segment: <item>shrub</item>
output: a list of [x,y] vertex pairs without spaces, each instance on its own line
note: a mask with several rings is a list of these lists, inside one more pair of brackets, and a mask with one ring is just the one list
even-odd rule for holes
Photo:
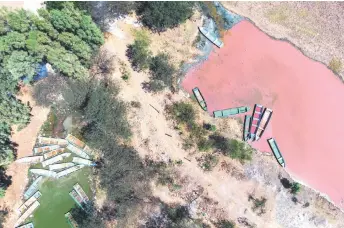
[[0,199],[4,197],[5,196],[6,190],[4,187],[0,187]]
[[292,182],[291,191],[292,194],[298,194],[296,193],[300,192],[301,188],[301,185],[299,183],[295,182],[293,184]]
[[231,221],[225,220],[221,220],[219,221],[215,224],[216,228],[235,228],[235,223]]
[[250,201],[252,200],[253,204],[252,209],[255,213],[256,211],[258,216],[259,214],[259,216],[265,213],[266,212],[265,208],[267,200],[265,197],[261,197],[260,199],[254,197],[254,196],[250,194],[248,198],[249,202]]
[[182,102],[177,102],[170,106],[168,107],[168,111],[177,122],[180,123],[184,124],[189,123],[193,124],[196,117],[196,113],[192,105],[188,103]]
[[238,159],[239,161],[243,163],[243,162],[252,160],[252,149],[246,146],[245,143],[239,141],[235,139],[228,139],[220,135],[216,134],[209,136],[209,138],[213,140],[213,144],[216,149],[220,150],[223,154],[228,155],[232,158],[234,159]]
[[214,131],[212,132],[216,131],[216,126],[208,123],[204,123],[203,126],[203,128],[209,131]]
[[159,2],[143,2],[138,5],[137,12],[142,23],[149,28],[154,31],[160,32],[165,30],[168,28],[172,28],[177,26],[181,23],[185,22],[186,20],[192,16],[193,10],[194,2],[173,2],[161,1]]
[[201,138],[198,142],[197,145],[199,150],[202,151],[208,151],[212,148],[213,144],[213,142],[212,141],[205,138]]
[[135,40],[133,44],[129,45],[128,46],[127,52],[127,56],[132,65],[132,68],[137,71],[141,71],[147,69],[149,66],[150,61],[151,57],[152,54],[150,50],[149,51],[150,40],[146,31],[142,30],[143,31],[138,31],[134,34],[135,36]]
[[6,218],[8,214],[8,210],[5,208],[6,209],[1,209],[0,212],[0,228],[3,228],[4,227],[3,224],[6,220]]
[[130,104],[132,107],[137,108],[141,108],[141,103],[138,101],[131,101]]
[[334,72],[337,74],[338,74],[342,71],[343,65],[340,59],[338,58],[332,58],[329,64],[329,68]]
[[218,163],[218,159],[215,155],[209,154],[206,155],[200,159],[199,160],[199,164],[201,168],[205,171],[211,171]]

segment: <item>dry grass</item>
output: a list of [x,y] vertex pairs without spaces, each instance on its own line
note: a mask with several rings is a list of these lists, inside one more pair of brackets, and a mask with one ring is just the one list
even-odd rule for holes
[[[339,59],[344,59],[344,53],[342,50],[344,43],[344,16],[342,12],[343,6],[342,2],[223,2],[224,6],[229,9],[252,20],[258,27],[268,34],[278,39],[286,39],[301,49],[305,55],[326,65],[330,68],[344,80],[344,71],[342,67],[338,67],[338,62],[332,62],[333,56],[335,56]],[[332,65],[335,66],[334,71]]]

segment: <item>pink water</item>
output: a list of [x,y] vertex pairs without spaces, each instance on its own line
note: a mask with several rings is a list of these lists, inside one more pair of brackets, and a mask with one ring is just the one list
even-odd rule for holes
[[190,92],[195,86],[199,87],[207,103],[210,114],[215,110],[238,106],[250,106],[253,110],[253,105],[257,103],[273,109],[273,115],[268,127],[261,140],[253,144],[254,148],[264,151],[270,151],[266,139],[271,137],[275,138],[286,162],[286,169],[296,178],[316,189],[326,194],[339,206],[344,207],[341,202],[344,198],[344,183],[341,179],[344,175],[344,85],[332,72],[323,65],[308,58],[289,43],[272,39],[247,21],[243,21],[232,28],[231,33],[224,37],[225,46],[212,53],[207,61],[189,72],[183,83],[183,87]]

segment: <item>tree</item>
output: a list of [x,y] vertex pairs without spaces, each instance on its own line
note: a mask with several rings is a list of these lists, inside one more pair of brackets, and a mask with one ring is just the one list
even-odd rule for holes
[[295,182],[293,182],[291,188],[291,193],[295,195],[296,194],[299,192],[300,192],[301,188],[301,185],[299,183]]
[[72,50],[78,57],[87,61],[88,60],[91,58],[91,49],[87,44],[87,43],[77,36],[74,35],[70,33],[64,32],[63,32],[59,34],[58,39],[63,46],[68,50]]
[[78,58],[75,54],[69,52],[63,47],[60,44],[55,42],[51,46],[48,50],[47,55],[47,59],[52,65],[54,67],[57,69],[64,75],[73,77],[77,79],[87,78],[89,74],[87,68],[84,67],[80,62]]
[[38,67],[38,59],[35,58],[31,56],[26,52],[24,51],[13,51],[9,58],[5,60],[4,65],[5,63],[4,68],[9,72],[10,72],[12,76],[15,80],[19,80],[21,77],[25,76],[31,79],[34,75],[35,74]]
[[[10,128],[6,123],[2,122],[0,122],[0,175],[1,173],[0,178],[1,183],[5,183],[5,180],[3,180],[3,175],[4,173],[2,169],[1,171],[1,166],[2,166],[6,165],[10,163],[14,160],[14,156],[13,152],[14,150],[10,140],[10,137],[11,133]],[[0,187],[5,187],[1,185],[0,185]]]
[[25,126],[29,123],[30,117],[30,107],[21,103],[21,102],[14,97],[9,95],[1,94],[0,97],[1,97],[0,104],[0,122],[3,122],[11,126],[12,125],[16,125]]
[[193,10],[194,2],[176,2],[159,1],[155,2],[143,2],[138,6],[137,13],[139,15],[140,19],[146,26],[154,31],[162,32],[168,28],[172,28],[177,26],[181,23],[185,22],[186,20],[192,16]]
[[127,55],[131,63],[134,70],[140,71],[148,68],[149,66],[149,62],[152,54],[149,50],[150,40],[146,31],[140,31],[135,33],[135,39],[134,44],[129,45],[127,51]]
[[171,87],[173,84],[173,78],[175,71],[175,69],[173,65],[169,63],[169,56],[165,54],[161,53],[151,59],[150,65],[149,67],[152,77],[151,77],[153,81],[158,81],[162,82],[164,88],[165,87]]
[[29,30],[31,25],[31,13],[22,9],[14,12],[10,12],[7,16],[7,22],[10,28],[21,33],[30,31]]

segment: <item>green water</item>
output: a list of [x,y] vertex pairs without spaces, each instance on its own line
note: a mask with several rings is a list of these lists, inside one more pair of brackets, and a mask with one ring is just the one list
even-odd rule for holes
[[64,216],[70,209],[76,206],[75,203],[69,194],[72,189],[74,184],[79,183],[84,190],[87,195],[91,198],[91,191],[89,182],[90,168],[86,167],[66,177],[57,180],[53,179],[45,180],[42,184],[39,190],[42,194],[41,198],[39,199],[40,205],[35,212],[33,218],[29,220],[34,223],[35,228],[69,228],[67,221]]

